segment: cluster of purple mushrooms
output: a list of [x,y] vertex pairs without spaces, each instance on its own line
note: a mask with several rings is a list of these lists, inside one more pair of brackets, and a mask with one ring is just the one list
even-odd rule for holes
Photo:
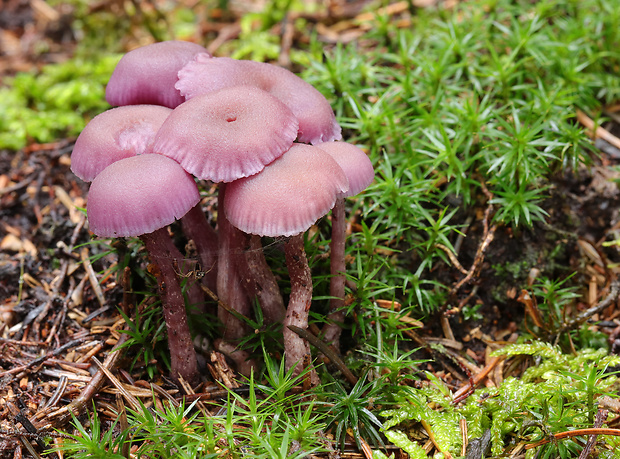
[[[345,262],[344,255],[345,230],[344,199],[365,189],[375,177],[371,163],[362,149],[341,140],[341,129],[327,100],[312,86],[288,70],[270,64],[211,56],[204,47],[190,42],[170,41],[143,46],[122,56],[106,87],[106,101],[115,107],[93,118],[78,137],[72,155],[72,171],[81,179],[92,182],[88,196],[87,213],[90,230],[99,237],[140,237],[157,271],[169,344],[172,376],[195,384],[199,379],[197,360],[189,329],[180,273],[184,258],[172,239],[168,226],[179,219],[184,236],[194,244],[205,276],[186,287],[187,300],[200,308],[205,302],[205,292],[216,292],[220,306],[217,313],[222,325],[222,337],[214,344],[237,362],[239,372],[248,373],[253,364],[244,351],[237,349],[237,343],[250,332],[241,316],[251,317],[253,302],[259,301],[265,323],[282,323],[286,368],[299,373],[310,355],[309,344],[289,327],[306,329],[312,296],[312,279],[304,248],[303,233],[332,209],[330,312],[320,338],[337,347],[344,315]],[[287,308],[262,251],[261,236],[282,237],[291,288]],[[217,228],[211,226],[202,208],[197,179],[218,185]],[[313,384],[318,382],[315,371],[310,371]]]

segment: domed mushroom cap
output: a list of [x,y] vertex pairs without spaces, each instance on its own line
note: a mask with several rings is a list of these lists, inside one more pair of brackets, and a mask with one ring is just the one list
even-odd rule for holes
[[173,108],[182,103],[185,99],[174,86],[178,79],[178,71],[197,55],[202,54],[206,58],[210,56],[204,47],[194,43],[179,41],[165,41],[144,46],[133,50],[125,54],[120,60],[112,74],[106,88],[106,100],[111,105],[155,104]]
[[114,108],[95,116],[82,131],[76,141],[71,157],[71,171],[84,181],[91,181],[104,169],[109,165],[121,159],[147,152],[151,145],[157,132],[172,110],[166,107],[155,105],[134,105]]
[[152,232],[169,224],[182,217],[199,202],[200,198],[197,187],[192,177],[177,163],[169,158],[154,154],[146,154],[122,159],[108,166],[93,180],[88,194],[87,213],[90,228],[96,235],[104,237],[120,237],[137,236]]
[[177,161],[189,172],[201,179],[207,179],[216,182],[228,182],[257,173],[291,147],[296,136],[298,123],[291,111],[280,101],[266,92],[254,87],[244,86],[237,86],[195,97],[177,107],[163,124],[156,137],[153,148],[154,152],[163,154]]
[[326,142],[317,145],[317,147],[326,152],[335,160],[345,173],[349,182],[349,190],[341,196],[345,197],[353,196],[364,190],[374,180],[374,170],[371,162],[367,155],[359,147],[347,142]]
[[341,139],[341,129],[335,118],[332,108],[324,96],[315,88],[293,73],[285,69],[271,64],[245,60],[239,60],[223,57],[211,57],[207,54],[199,54],[178,73],[179,80],[176,86],[187,99],[209,92],[232,86],[249,85],[263,89],[279,99],[289,107],[299,121],[299,129],[298,138],[300,142],[316,144],[325,141]]
[[291,236],[304,232],[333,207],[338,195],[347,191],[348,187],[347,178],[342,170],[329,154],[316,147],[296,143],[287,152],[256,175],[235,181],[227,185],[224,203],[228,219],[234,226],[245,232],[262,236]]

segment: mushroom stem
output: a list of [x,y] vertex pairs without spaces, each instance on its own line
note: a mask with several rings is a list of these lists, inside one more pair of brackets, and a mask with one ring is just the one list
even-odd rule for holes
[[199,204],[194,207],[185,215],[181,219],[183,231],[188,238],[194,241],[196,246],[205,275],[205,279],[207,287],[216,292],[217,278],[218,235],[208,222],[199,202]]
[[181,377],[193,385],[197,383],[199,379],[196,356],[192,341],[186,314],[183,296],[173,262],[178,251],[167,234],[167,229],[163,227],[153,232],[140,236],[146,247],[152,262],[158,267],[154,273],[158,282],[168,335],[168,342],[170,350],[172,376],[176,379]]
[[330,269],[331,273],[330,286],[330,304],[329,313],[327,317],[327,322],[322,329],[324,341],[331,344],[335,349],[339,349],[339,341],[342,330],[341,326],[344,322],[345,314],[344,310],[345,288],[345,274],[346,270],[345,257],[346,224],[345,213],[344,197],[338,197],[332,211],[332,238],[330,244]]
[[[249,316],[251,312],[251,305],[241,285],[241,279],[236,267],[237,263],[236,259],[242,255],[241,251],[243,238],[243,232],[231,225],[224,211],[225,184],[220,184],[218,199],[218,228],[219,240],[217,286],[217,292],[220,300],[244,316]],[[241,320],[219,307],[218,316],[224,326],[223,339],[234,342],[246,335],[247,327]]]
[[[289,238],[285,246],[285,256],[291,284],[291,290],[285,319],[283,325],[284,348],[285,354],[285,366],[287,371],[295,366],[295,374],[301,374],[304,362],[311,355],[309,344],[288,327],[294,326],[305,330],[308,326],[309,311],[311,304],[313,287],[311,273],[305,252],[303,233]],[[318,384],[318,376],[313,368],[310,375],[312,385]]]
[[239,269],[241,273],[242,282],[250,298],[258,298],[262,311],[265,324],[281,323],[285,317],[286,311],[283,300],[277,281],[266,260],[264,254],[260,236],[254,235],[246,235],[244,247],[244,257],[239,260]]

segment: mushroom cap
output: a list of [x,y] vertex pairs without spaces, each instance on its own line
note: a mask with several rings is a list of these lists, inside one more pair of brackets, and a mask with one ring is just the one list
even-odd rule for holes
[[177,81],[179,70],[198,54],[202,54],[206,57],[211,56],[204,47],[194,43],[181,41],[165,41],[144,46],[128,52],[120,60],[112,74],[106,88],[106,100],[111,105],[157,104],[173,108],[182,103],[185,99],[174,86]]
[[224,57],[211,57],[207,54],[198,54],[195,58],[179,71],[176,87],[187,99],[209,92],[232,86],[245,85],[255,86],[268,92],[279,99],[289,107],[299,121],[299,129],[298,138],[300,142],[315,144],[326,141],[341,139],[341,128],[337,122],[329,102],[317,89],[290,71],[272,64]]
[[76,141],[71,157],[71,171],[84,181],[92,181],[101,171],[114,162],[124,158],[141,154],[147,152],[151,146],[157,132],[172,110],[166,107],[155,105],[134,105],[113,108],[94,117],[81,132]]
[[333,207],[337,197],[348,189],[348,181],[343,171],[332,157],[319,148],[302,144],[294,144],[287,152],[256,175],[235,181],[227,185],[224,202],[226,214],[231,224],[245,232],[262,236],[291,236],[304,232]]
[[104,237],[129,237],[150,233],[165,226],[182,217],[199,202],[200,198],[197,186],[193,179],[178,163],[167,157],[155,154],[146,154],[125,158],[111,164],[95,177],[91,185],[88,196],[87,213],[90,229],[94,234]]
[[345,173],[349,182],[349,190],[341,196],[345,197],[353,196],[364,190],[374,180],[374,170],[370,160],[363,150],[350,143],[342,141],[334,142],[325,142],[317,145],[317,147],[326,152],[335,160]]
[[189,172],[201,179],[207,179],[216,182],[228,182],[257,173],[291,147],[296,136],[298,123],[291,111],[280,101],[266,92],[250,86],[235,86],[195,97],[177,107],[163,124],[156,136],[153,151],[167,156],[177,161]]

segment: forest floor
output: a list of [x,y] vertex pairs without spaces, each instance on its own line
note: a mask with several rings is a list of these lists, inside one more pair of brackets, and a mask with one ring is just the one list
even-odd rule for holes
[[[87,409],[95,405],[105,427],[116,419],[116,408],[149,400],[160,406],[167,400],[178,402],[183,391],[187,401],[200,400],[215,407],[226,394],[214,380],[232,389],[239,388],[236,372],[222,355],[211,350],[202,354],[202,370],[210,376],[197,388],[180,388],[164,377],[163,363],[157,376],[145,379],[144,368],[134,368],[134,375],[127,371],[136,351],[110,352],[122,342],[127,323],[118,310],[131,311],[131,293],[113,273],[118,261],[100,246],[88,244],[91,239],[82,211],[88,187],[70,172],[70,157],[74,139],[62,139],[46,144],[32,143],[18,151],[0,150],[0,390],[0,458],[41,455],[44,438],[51,436],[57,441],[71,420],[71,409],[81,421],[87,418]],[[617,280],[620,269],[620,251],[607,243],[620,229],[620,192],[616,184],[620,174],[609,167],[620,163],[620,150],[599,139],[600,150],[592,167],[559,177],[550,190],[546,208],[553,209],[546,222],[521,231],[493,225],[481,214],[469,227],[459,257],[466,271],[458,278],[453,270],[435,274],[437,279],[462,289],[456,296],[465,304],[474,293],[478,299],[478,318],[464,322],[457,306],[453,311],[441,311],[428,318],[412,336],[422,348],[436,342],[475,361],[479,372],[454,367],[449,357],[420,351],[420,355],[436,357],[424,367],[458,391],[476,384],[501,384],[498,361],[488,355],[497,343],[515,342],[525,323],[544,331],[544,325],[527,291],[520,291],[488,274],[492,267],[518,265],[513,269],[527,269],[534,283],[538,264],[547,264],[551,253],[559,268],[579,271],[585,299],[566,312],[574,317],[590,309],[591,329],[605,333],[613,353],[620,347],[620,315]],[[48,62],[59,62],[70,57],[76,42],[66,25],[71,16],[37,1],[3,0],[0,18],[0,75],[12,75],[19,71],[31,71]],[[311,18],[326,37],[353,39],[357,31],[344,25],[346,20],[361,13],[362,2],[347,2],[338,7],[351,9],[337,16]],[[207,28],[222,41],[235,36],[239,28],[238,17]],[[368,457],[350,438],[341,457]],[[613,143],[617,126],[612,123],[605,126]],[[387,447],[397,457],[407,457],[397,447]],[[501,294],[506,306],[500,310],[495,299]],[[35,51],[43,44],[50,50],[42,56]],[[91,262],[92,255],[102,256]]]

